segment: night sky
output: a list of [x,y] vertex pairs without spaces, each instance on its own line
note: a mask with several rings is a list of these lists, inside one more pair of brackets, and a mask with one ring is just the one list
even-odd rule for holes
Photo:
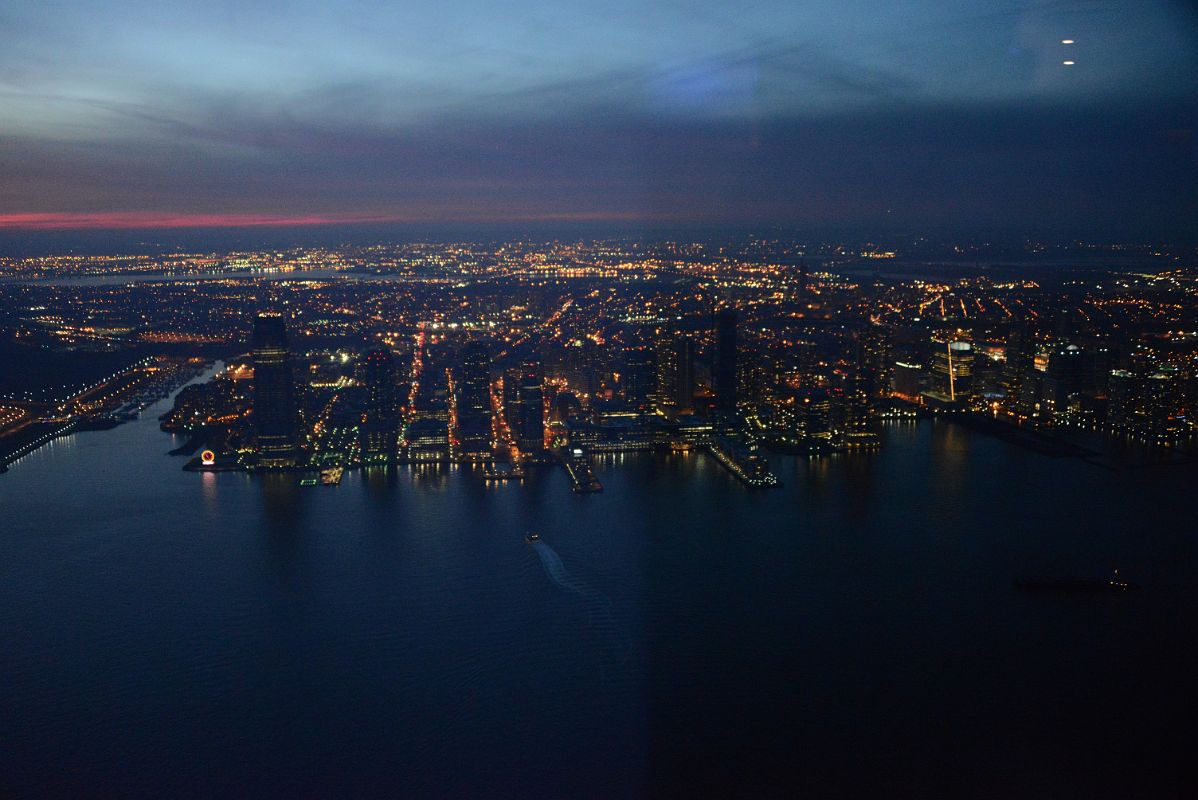
[[128,227],[380,221],[469,224],[575,222],[595,224],[849,226],[871,229],[996,230],[1142,238],[1187,235],[1198,216],[1198,15],[1182,2],[1046,2],[998,0],[943,2],[602,2],[567,0],[522,2],[172,2],[168,0],[10,0],[0,6],[0,227]]

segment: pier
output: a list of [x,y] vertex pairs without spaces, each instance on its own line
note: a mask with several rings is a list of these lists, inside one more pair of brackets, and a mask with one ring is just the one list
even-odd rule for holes
[[591,493],[603,491],[603,486],[594,474],[589,461],[580,449],[560,448],[557,454],[560,462],[566,470],[570,478],[572,491],[580,493]]
[[727,437],[716,436],[708,445],[708,450],[725,468],[746,485],[753,488],[768,488],[780,486],[780,481],[768,470],[768,462],[756,453],[755,449]]

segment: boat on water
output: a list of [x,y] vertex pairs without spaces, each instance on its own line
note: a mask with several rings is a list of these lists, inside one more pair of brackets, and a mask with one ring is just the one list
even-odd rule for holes
[[1139,586],[1122,578],[1117,568],[1109,578],[1066,577],[1023,577],[1015,579],[1015,587],[1022,589],[1040,591],[1047,591],[1081,593],[1121,593],[1140,588]]
[[540,540],[539,534],[535,532],[528,532],[525,537],[525,542],[531,545],[532,544]]
[[344,468],[340,466],[336,466],[321,471],[320,476],[320,481],[322,485],[338,485],[342,478],[344,472]]

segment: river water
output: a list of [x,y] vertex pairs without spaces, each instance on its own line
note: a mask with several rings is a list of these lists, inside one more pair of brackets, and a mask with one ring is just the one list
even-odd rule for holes
[[[561,469],[534,473],[525,483],[485,484],[466,467],[426,467],[348,473],[339,487],[299,487],[293,477],[185,473],[151,412],[141,422],[61,439],[15,464],[0,480],[0,796],[570,797],[725,796],[1193,797],[1195,587],[1198,565],[1192,510],[1195,470],[1182,466],[1116,470],[1038,455],[941,421],[892,425],[880,453],[828,459],[774,458],[783,489],[749,492],[708,457],[696,454],[606,456],[595,461],[603,493],[576,496]],[[1143,588],[1122,596],[1041,595],[1012,588],[1018,575],[1105,575],[1115,566]]]

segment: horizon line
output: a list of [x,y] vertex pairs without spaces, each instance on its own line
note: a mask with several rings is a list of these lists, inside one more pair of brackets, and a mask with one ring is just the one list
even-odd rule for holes
[[572,212],[514,215],[474,215],[328,214],[316,213],[291,215],[281,214],[245,213],[225,214],[133,211],[129,212],[29,212],[0,214],[0,231],[142,230],[196,228],[306,227],[370,224],[429,224],[573,222],[652,222],[683,221],[678,217],[627,212]]

